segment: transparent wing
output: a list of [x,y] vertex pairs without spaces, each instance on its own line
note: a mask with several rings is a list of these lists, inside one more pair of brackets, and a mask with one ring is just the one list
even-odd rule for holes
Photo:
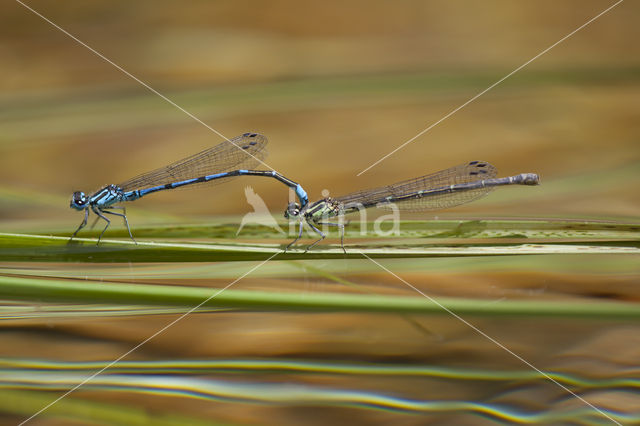
[[[118,185],[122,189],[126,191],[147,188],[156,186],[239,169],[252,169],[267,156],[266,146],[268,141],[265,136],[255,133],[246,133],[236,137],[169,165],[137,176]],[[233,178],[223,178],[187,186],[190,187],[206,184],[210,185],[224,182]]]
[[[458,184],[468,183],[496,177],[497,169],[489,163],[481,161],[473,161],[431,174],[383,187],[355,192],[335,199],[343,204],[346,210],[359,207],[371,207],[375,205],[381,208],[390,208],[387,198],[401,197],[422,191],[426,191]],[[486,195],[493,190],[493,186],[477,189],[430,195],[426,194],[422,197],[393,202],[398,209],[408,211],[421,211],[443,209],[473,201]]]

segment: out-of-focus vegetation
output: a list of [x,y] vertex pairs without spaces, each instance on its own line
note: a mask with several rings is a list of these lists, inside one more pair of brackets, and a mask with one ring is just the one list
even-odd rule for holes
[[[128,206],[128,216],[139,245],[132,244],[120,222],[115,220],[100,247],[94,244],[99,229],[84,230],[73,245],[66,241],[83,216],[67,208],[71,192],[116,183],[219,143],[221,138],[14,1],[0,4],[0,421],[17,424],[99,370],[100,374],[35,418],[38,424],[339,424],[420,424],[571,423],[638,422],[638,329],[640,128],[640,52],[637,2],[624,2],[363,175],[356,174],[611,5],[605,1],[361,1],[338,3],[276,1],[96,2],[30,0],[29,5],[229,138],[252,129],[270,138],[268,165],[305,186],[312,199],[395,182],[475,159],[495,163],[503,176],[524,172],[540,173],[541,186],[501,188],[480,201],[449,211],[403,216],[399,236],[358,235],[358,223],[347,228],[347,256],[337,247],[334,233],[311,253],[302,254],[308,235],[289,254],[276,254],[290,238],[269,227],[249,224],[236,236],[242,215],[251,211],[242,189],[250,185],[279,219],[288,200],[287,191],[274,181],[244,178],[225,185],[151,195]],[[181,314],[209,296],[207,304],[182,319]],[[466,321],[452,315],[424,296],[435,298]],[[598,406],[598,412],[558,384]],[[109,364],[134,348],[125,360]]]
[[[356,174],[605,8],[605,2],[539,2],[517,6],[505,1],[478,4],[471,2],[352,2],[341,5],[249,1],[241,2],[146,2],[30,3],[37,10],[228,137],[250,130],[260,131],[271,139],[269,165],[304,185],[315,200],[324,188],[337,195],[369,186],[387,184],[474,159],[492,161],[504,175],[527,171],[540,172],[543,187],[534,189],[513,188],[456,211],[509,216],[634,217],[640,206],[640,197],[632,184],[640,175],[639,113],[640,67],[635,3],[623,3],[359,178]],[[81,219],[67,209],[69,193],[78,189],[92,191],[105,184],[115,183],[220,142],[219,137],[15,2],[2,4],[0,90],[0,216],[13,221],[28,218],[72,227]],[[249,210],[241,188],[251,184],[279,217],[288,196],[276,183],[245,179],[220,187],[158,195],[137,202],[132,210],[132,222],[244,213]]]

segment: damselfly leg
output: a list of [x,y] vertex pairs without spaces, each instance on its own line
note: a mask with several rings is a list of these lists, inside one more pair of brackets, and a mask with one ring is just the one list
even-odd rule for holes
[[96,245],[99,245],[101,239],[111,222],[109,219],[102,214],[102,210],[96,207],[92,206],[92,210],[95,214],[107,222],[105,227],[99,236]]
[[297,237],[290,243],[285,247],[284,252],[286,253],[289,248],[299,240],[302,236],[303,231],[303,227],[304,223],[303,220],[300,220],[299,223],[299,232]]
[[[344,246],[344,233],[345,227],[348,222],[347,223],[343,223],[321,222],[317,222],[317,224],[321,225],[334,226],[338,228],[339,228],[340,232],[341,242],[341,247],[343,250],[344,254],[346,254],[346,250]],[[309,249],[318,242],[321,240],[318,240],[310,246],[307,250]]]
[[[128,220],[126,216],[126,208],[122,206],[110,206],[112,207],[105,208],[101,210],[102,212],[106,214],[110,214],[122,217],[124,220],[125,225],[132,241],[137,245],[137,241],[133,238],[128,222]],[[118,213],[110,211],[108,210],[111,209],[119,209],[123,210],[123,213]]]
[[73,233],[68,242],[70,243],[79,231],[86,226],[88,218],[89,213],[88,209],[85,209],[85,213],[83,221],[81,223],[74,233]]
[[304,253],[306,253],[319,242],[326,238],[326,235],[317,228],[310,222],[308,222],[308,224],[315,232],[321,236],[321,237],[310,245],[305,249]]

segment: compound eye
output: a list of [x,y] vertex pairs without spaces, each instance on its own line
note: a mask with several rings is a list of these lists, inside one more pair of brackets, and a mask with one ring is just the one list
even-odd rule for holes
[[284,215],[285,218],[290,219],[298,217],[300,213],[300,209],[292,206],[290,206],[286,209],[288,210],[285,210]]
[[299,215],[300,211],[300,207],[301,206],[296,203],[291,203],[287,206],[287,210],[285,212],[285,216],[286,218],[291,217],[295,217]]
[[87,200],[85,194],[82,192],[75,192],[72,197],[72,202],[78,206],[82,206],[86,204]]

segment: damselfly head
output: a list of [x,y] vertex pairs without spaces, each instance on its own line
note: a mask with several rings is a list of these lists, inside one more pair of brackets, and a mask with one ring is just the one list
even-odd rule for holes
[[89,200],[85,193],[84,193],[80,191],[77,191],[73,193],[72,198],[70,202],[70,207],[77,210],[82,210],[86,208]]
[[301,207],[298,203],[293,202],[288,204],[287,208],[284,213],[284,217],[288,219],[294,219],[298,217],[299,216]]

